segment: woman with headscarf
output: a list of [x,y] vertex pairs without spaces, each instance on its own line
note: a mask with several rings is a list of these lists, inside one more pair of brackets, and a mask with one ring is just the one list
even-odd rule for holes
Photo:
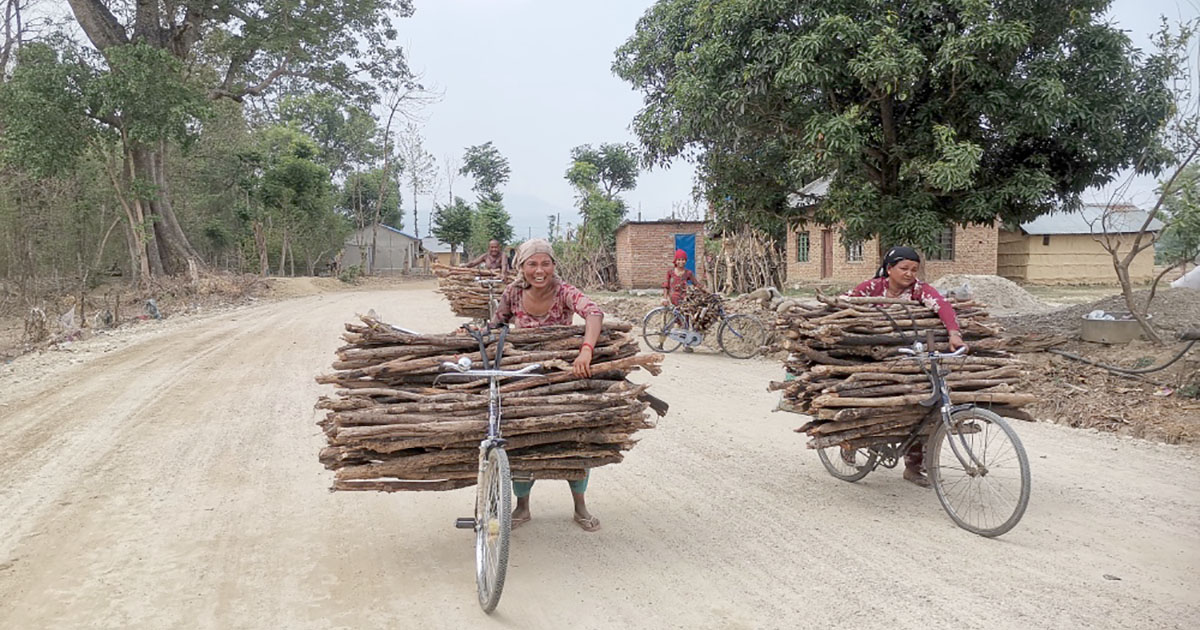
[[[577,288],[562,281],[556,274],[556,262],[551,244],[542,239],[532,239],[522,244],[517,251],[514,261],[518,278],[504,290],[492,324],[506,323],[516,328],[532,328],[556,325],[570,325],[576,313],[585,320],[584,339],[573,365],[574,374],[580,378],[590,378],[593,352],[601,331],[603,313],[597,305]],[[599,519],[589,513],[584,499],[589,479],[586,475],[582,480],[569,482],[575,509],[574,520],[584,531],[593,532],[600,528]],[[513,490],[518,502],[511,519],[514,528],[529,521],[531,517],[529,499],[533,482],[514,482]]]
[[663,284],[664,292],[664,299],[661,303],[665,306],[672,305],[678,306],[681,302],[689,282],[702,290],[703,286],[692,271],[686,268],[687,260],[687,253],[681,249],[677,249],[675,253],[672,268],[667,271],[667,278]]
[[[920,256],[912,247],[897,246],[888,250],[873,278],[860,284],[846,293],[846,297],[880,297],[908,299],[920,303],[937,315],[949,333],[949,345],[952,351],[965,346],[953,307],[930,285],[919,280],[916,276],[920,270]],[[923,470],[923,445],[917,443],[905,456],[904,479],[923,487],[929,487],[929,482]],[[842,449],[842,458],[853,466],[854,450]]]

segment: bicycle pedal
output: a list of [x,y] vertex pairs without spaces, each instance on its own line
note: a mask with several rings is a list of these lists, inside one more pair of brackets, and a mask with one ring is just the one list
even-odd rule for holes
[[475,519],[470,517],[458,517],[455,522],[455,528],[462,529],[475,529]]

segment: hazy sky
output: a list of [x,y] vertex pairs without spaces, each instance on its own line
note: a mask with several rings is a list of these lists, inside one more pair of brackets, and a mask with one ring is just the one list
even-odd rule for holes
[[[427,147],[441,163],[447,154],[460,159],[465,147],[491,140],[509,160],[513,176],[503,192],[518,237],[546,235],[548,213],[561,212],[564,222],[577,222],[572,190],[563,177],[572,147],[585,143],[636,141],[628,127],[641,104],[641,96],[610,72],[614,50],[630,36],[639,17],[654,3],[650,0],[416,0],[416,15],[397,22],[413,68],[442,93],[441,101],[428,106],[422,114]],[[653,219],[669,215],[673,204],[690,199],[694,169],[689,163],[678,162],[669,169],[642,173],[636,189],[625,194],[632,216]],[[1148,35],[1157,28],[1160,14],[1176,20],[1198,15],[1197,0],[1115,0],[1110,16],[1139,44],[1148,47]],[[420,198],[421,235],[427,235],[430,200]],[[472,199],[467,178],[457,180],[454,193]],[[405,231],[411,231],[411,201],[406,199],[407,213]],[[1152,189],[1152,183],[1139,183],[1138,190]]]

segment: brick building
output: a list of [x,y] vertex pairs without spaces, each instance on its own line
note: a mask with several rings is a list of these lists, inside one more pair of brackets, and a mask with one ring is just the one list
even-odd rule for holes
[[616,233],[616,262],[619,285],[625,289],[660,288],[665,279],[666,272],[672,266],[675,249],[683,249],[689,253],[688,266],[701,281],[705,282],[703,264],[697,264],[697,260],[704,251],[704,221],[692,221],[662,220],[658,221],[626,221],[619,226]]
[[[879,264],[881,253],[877,238],[850,244],[843,244],[841,230],[836,226],[827,227],[814,223],[803,224],[796,221],[788,230],[786,255],[787,279],[789,284],[826,281],[847,284],[856,283],[872,277]],[[943,231],[938,249],[931,252],[921,252],[925,258],[921,274],[923,278],[932,281],[949,274],[972,274],[993,275],[997,273],[998,228],[994,226],[976,225],[965,227],[949,226]]]
[[[880,262],[882,252],[877,238],[853,243],[843,243],[840,226],[823,226],[814,222],[796,221],[789,225],[786,254],[787,282],[794,285],[809,282],[857,283],[872,277]],[[943,229],[936,251],[920,252],[925,259],[921,268],[921,278],[932,281],[949,274],[997,275],[998,227],[985,225],[953,226]],[[824,178],[815,181],[789,197],[789,204],[798,209],[812,208],[827,194],[831,179]]]

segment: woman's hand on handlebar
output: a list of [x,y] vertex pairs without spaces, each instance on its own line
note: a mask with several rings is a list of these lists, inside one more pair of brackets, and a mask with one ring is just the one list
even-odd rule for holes
[[961,332],[957,330],[949,331],[949,344],[951,351],[955,351],[962,347],[967,347],[962,337]]

